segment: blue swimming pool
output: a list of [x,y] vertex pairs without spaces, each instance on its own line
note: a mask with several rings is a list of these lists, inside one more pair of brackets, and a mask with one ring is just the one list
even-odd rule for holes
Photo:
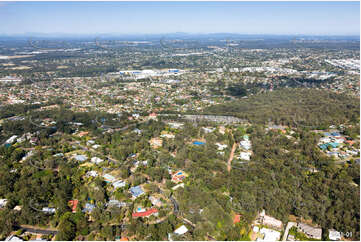
[[206,143],[199,141],[194,141],[193,144],[198,145],[203,145]]

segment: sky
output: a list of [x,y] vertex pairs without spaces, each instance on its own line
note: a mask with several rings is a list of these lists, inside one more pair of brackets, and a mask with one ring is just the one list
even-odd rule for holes
[[189,33],[229,33],[252,34],[274,34],[337,35],[360,35],[360,2],[354,2],[0,2],[0,34],[49,33],[88,34],[110,33],[123,34],[147,34],[184,32]]

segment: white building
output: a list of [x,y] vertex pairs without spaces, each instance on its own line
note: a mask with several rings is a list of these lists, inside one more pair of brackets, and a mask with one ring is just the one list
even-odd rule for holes
[[45,207],[43,208],[42,209],[43,212],[52,214],[56,212],[56,209],[54,208]]
[[11,235],[4,240],[6,241],[24,241],[24,240],[14,235]]
[[263,239],[259,238],[258,237],[256,241],[278,241],[280,239],[281,233],[277,231],[265,228],[262,228],[260,231],[260,233],[264,235],[264,237]]
[[241,148],[242,148],[246,150],[250,150],[251,148],[251,142],[248,140],[242,140],[239,145],[240,147]]
[[185,225],[182,225],[182,226],[175,230],[174,233],[180,235],[181,235],[185,234],[188,230]]
[[322,236],[322,230],[321,228],[317,228],[303,223],[299,223],[297,227],[299,231],[300,231],[307,235],[306,236],[310,238],[317,239],[321,240]]
[[240,155],[236,158],[240,159],[250,161],[250,158],[252,153],[250,152],[240,152]]
[[6,205],[8,201],[7,199],[0,199],[0,208],[4,208]]
[[98,175],[96,171],[88,171],[86,174],[86,176],[91,177],[89,176],[93,177],[97,177]]
[[165,138],[171,139],[175,138],[175,135],[174,134],[170,134],[166,133],[161,135],[160,136],[160,137]]
[[126,183],[125,181],[119,180],[112,183],[112,184],[115,189],[122,187],[125,187]]
[[214,143],[218,146],[217,150],[221,151],[225,149],[226,147],[227,149],[227,145],[226,144]]
[[99,164],[104,161],[103,159],[96,157],[92,157],[91,160],[92,163]]
[[206,133],[210,133],[214,131],[215,131],[216,128],[212,127],[202,127],[203,131]]
[[335,230],[331,229],[329,229],[329,236],[328,236],[330,240],[336,241],[341,240],[341,233]]
[[5,141],[5,144],[11,144],[15,141],[18,136],[16,135],[14,135],[9,138],[9,139]]
[[269,216],[265,214],[265,210],[261,210],[263,211],[259,214],[258,218],[261,224],[271,227],[279,229],[282,229],[283,225],[282,221],[276,219],[276,218]]

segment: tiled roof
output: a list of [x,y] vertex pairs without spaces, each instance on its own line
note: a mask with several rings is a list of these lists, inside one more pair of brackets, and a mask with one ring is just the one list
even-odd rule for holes
[[154,213],[156,213],[159,211],[155,208],[153,208],[144,212],[137,212],[132,214],[132,217],[144,217],[149,216]]

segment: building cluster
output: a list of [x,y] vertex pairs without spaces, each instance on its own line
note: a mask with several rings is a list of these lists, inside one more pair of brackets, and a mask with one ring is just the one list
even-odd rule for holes
[[353,145],[357,142],[351,138],[351,137],[340,134],[342,133],[337,129],[330,129],[328,132],[320,131],[323,137],[320,138],[318,144],[319,148],[326,154],[330,157],[332,157],[338,160],[341,160],[350,159],[354,157],[358,158],[359,156],[359,150]]

